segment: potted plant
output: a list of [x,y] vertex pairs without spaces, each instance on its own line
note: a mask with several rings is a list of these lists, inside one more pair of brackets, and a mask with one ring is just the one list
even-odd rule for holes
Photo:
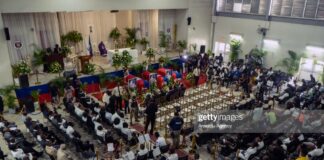
[[36,111],[38,107],[39,109],[39,91],[37,90],[33,90],[32,92],[31,90],[31,95],[33,99],[35,108]]
[[299,68],[299,66],[301,58],[305,57],[305,55],[303,54],[298,54],[295,52],[290,50],[288,51],[289,57],[286,58],[279,62],[275,67],[279,66],[285,68],[288,74],[292,76],[296,73],[298,72]]
[[148,63],[151,64],[152,58],[155,58],[155,50],[151,48],[148,48],[145,55],[148,59]]
[[142,48],[144,52],[147,48],[148,43],[149,45],[149,41],[145,38],[142,38],[139,42],[141,46],[142,44]]
[[19,79],[19,83],[21,87],[29,87],[29,84],[28,75],[31,71],[31,69],[27,63],[27,62],[23,60],[24,61],[19,62],[18,64],[14,65],[14,73],[15,71],[17,75],[18,74]]
[[253,48],[249,53],[249,55],[253,56],[255,61],[256,61],[257,65],[262,65],[263,63],[263,59],[267,54],[267,52],[261,49],[255,48]]
[[9,113],[15,114],[16,112],[16,107],[17,107],[16,103],[16,99],[17,99],[15,95],[14,91],[17,87],[14,85],[10,85],[6,86],[0,89],[0,94],[2,94],[4,98],[4,105],[8,107]]
[[194,53],[197,53],[197,44],[192,44],[192,46]]
[[98,75],[99,79],[100,87],[103,88],[105,87],[107,80],[108,77],[107,76],[104,72],[102,72]]
[[116,27],[113,29],[112,29],[109,35],[109,39],[110,37],[113,41],[113,42],[116,50],[118,47],[118,41],[121,35],[121,34],[118,28]]
[[83,38],[81,33],[77,31],[72,31],[68,32],[66,35],[62,35],[61,37],[61,40],[62,46],[71,46],[69,47],[73,46],[75,50],[75,53],[78,53],[76,49],[76,45],[80,42],[83,41]]
[[231,62],[232,62],[236,61],[239,57],[239,54],[242,52],[241,47],[241,42],[238,40],[231,40],[230,45],[230,50],[231,50],[230,54],[230,58]]
[[140,77],[141,77],[141,73],[144,71],[145,67],[146,66],[142,63],[137,64],[133,65],[131,69],[134,73],[135,76]]
[[177,44],[179,51],[179,57],[181,52],[182,54],[187,47],[187,41],[185,40],[181,40],[177,42]]
[[117,71],[118,69],[122,64],[122,60],[121,62],[122,59],[121,56],[117,53],[114,53],[113,57],[112,58],[112,65]]
[[189,81],[189,82],[192,87],[195,83],[195,81],[194,74],[191,72],[186,75],[186,80]]
[[160,38],[159,42],[159,46],[161,50],[162,55],[164,53],[165,53],[166,48],[168,44],[167,37],[164,32],[160,32],[159,36]]
[[95,70],[95,65],[90,63],[86,63],[88,64],[85,64],[84,69],[84,74],[88,74],[93,75],[94,74],[96,69]]
[[33,54],[32,65],[32,69],[33,67],[34,72],[36,75],[36,83],[34,84],[40,84],[38,74],[39,74],[39,70],[44,70],[39,68],[42,66],[43,66],[44,62],[43,59],[44,61],[44,57],[46,53],[44,50],[40,49],[36,49]]
[[66,79],[63,77],[58,77],[54,79],[49,82],[49,85],[55,86],[58,90],[59,94],[60,97],[64,95],[64,86],[66,82]]
[[127,50],[124,50],[122,53],[121,58],[121,62],[124,68],[128,68],[128,67],[132,62],[132,60],[133,62],[132,57]]
[[136,37],[136,32],[139,30],[136,28],[125,28],[126,34],[127,34],[126,41],[126,45],[131,48],[134,49],[137,42],[138,41]]
[[60,73],[62,72],[62,68],[61,64],[57,62],[52,62],[54,63],[50,64],[49,71],[51,73],[58,73],[59,75],[60,78]]

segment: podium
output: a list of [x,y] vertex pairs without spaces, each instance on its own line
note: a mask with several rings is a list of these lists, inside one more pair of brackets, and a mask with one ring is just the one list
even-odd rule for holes
[[84,56],[80,56],[78,57],[80,61],[81,67],[81,72],[85,72],[84,71],[85,64],[89,63],[89,62],[92,57],[90,55],[86,55]]

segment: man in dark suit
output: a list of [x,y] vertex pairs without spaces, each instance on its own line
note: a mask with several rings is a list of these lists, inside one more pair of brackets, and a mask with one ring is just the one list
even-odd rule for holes
[[150,134],[153,134],[154,126],[155,126],[156,112],[158,111],[158,107],[157,104],[154,99],[151,99],[145,111],[146,115],[145,130],[146,134],[148,129],[149,124],[151,124],[151,127]]

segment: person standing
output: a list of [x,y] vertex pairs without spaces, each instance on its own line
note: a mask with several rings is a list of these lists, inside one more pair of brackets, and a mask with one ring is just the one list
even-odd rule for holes
[[122,94],[122,89],[119,82],[118,82],[117,86],[113,89],[112,93],[115,97],[116,103],[115,105],[117,110],[122,110],[122,99],[121,92]]
[[195,85],[198,86],[200,73],[200,70],[197,66],[193,71],[193,72],[195,79]]
[[152,136],[155,125],[156,113],[158,111],[158,107],[157,104],[154,99],[151,99],[145,111],[146,115],[145,132],[146,133],[147,133],[148,127],[150,124],[151,126],[150,134],[151,134]]
[[171,120],[168,125],[169,125],[171,131],[171,135],[173,143],[173,146],[176,148],[178,148],[180,143],[180,135],[184,122],[182,117],[180,117],[179,112],[175,112],[174,116]]
[[135,117],[135,122],[139,122],[138,117],[138,113],[139,109],[137,101],[135,96],[133,96],[131,100],[130,111],[131,109],[130,116],[130,122],[131,126],[132,124],[133,117]]

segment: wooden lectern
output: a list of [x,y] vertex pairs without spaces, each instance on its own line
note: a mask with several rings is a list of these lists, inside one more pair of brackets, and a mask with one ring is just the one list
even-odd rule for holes
[[85,64],[89,63],[89,61],[92,57],[90,55],[86,55],[84,56],[80,56],[78,57],[80,61],[81,67],[81,72],[85,72],[84,71]]

